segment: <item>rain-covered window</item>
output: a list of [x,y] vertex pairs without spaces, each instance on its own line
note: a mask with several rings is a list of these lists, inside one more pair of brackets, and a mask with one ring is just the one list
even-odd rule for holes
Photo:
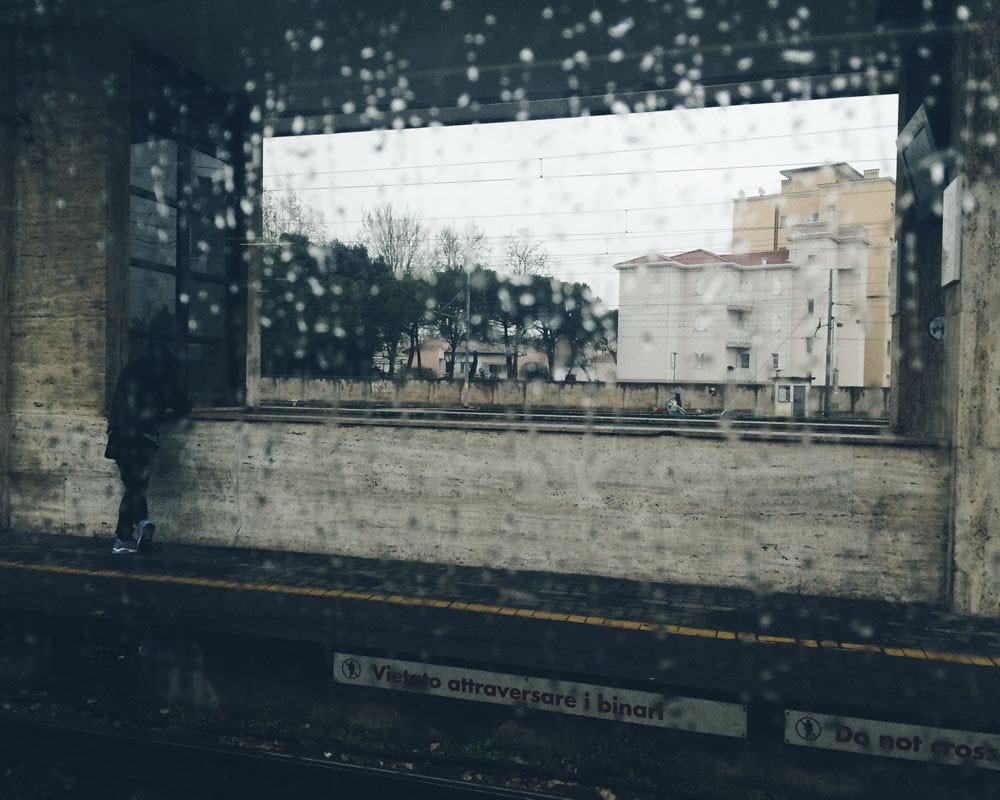
[[152,341],[164,344],[183,361],[191,395],[205,405],[234,405],[242,395],[244,382],[243,345],[244,268],[239,245],[245,223],[241,203],[243,143],[234,99],[163,57],[138,47],[133,59],[129,183],[130,218],[128,319],[131,355],[137,358]]

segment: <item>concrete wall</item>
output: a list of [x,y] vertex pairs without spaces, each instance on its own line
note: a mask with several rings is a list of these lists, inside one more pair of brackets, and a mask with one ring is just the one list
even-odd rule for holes
[[13,506],[30,502],[33,494],[60,490],[60,479],[50,474],[36,473],[27,486],[13,465],[18,444],[13,436],[14,418],[33,417],[63,434],[72,425],[64,415],[102,413],[109,387],[124,359],[128,212],[128,85],[130,52],[128,39],[112,28],[96,25],[82,29],[67,27],[54,32],[25,30],[0,42],[0,210],[0,528],[10,523]]
[[1000,196],[1000,148],[996,133],[1000,128],[1000,24],[994,22],[967,36],[958,51],[959,75],[969,76],[956,81],[958,111],[968,196],[972,202],[963,219],[961,281],[949,288],[946,337],[953,434],[954,504],[954,606],[960,610],[1000,617],[1000,448]]
[[11,300],[13,288],[16,219],[14,181],[16,101],[14,77],[15,58],[13,36],[0,27],[0,529],[9,524],[10,400],[10,365],[12,358],[11,319]]
[[17,45],[19,105],[26,118],[17,136],[14,178],[17,225],[13,264],[3,271],[11,279],[10,318],[13,352],[10,361],[10,400],[13,411],[49,414],[60,411],[103,410],[108,391],[121,365],[125,344],[128,208],[128,85],[130,54],[128,39],[109,27],[99,26],[26,36]]
[[[535,434],[197,420],[166,435],[154,477],[150,503],[164,540],[546,570],[831,595],[933,602],[941,599],[944,572],[947,460],[941,451],[881,446],[814,445],[577,434]],[[111,536],[120,491],[112,463],[102,460],[102,420],[91,415],[60,419],[56,429],[34,414],[14,417],[14,525],[17,529]]]
[[[473,382],[470,395],[471,405],[483,407],[540,407],[618,411],[649,411],[654,407],[664,407],[679,389],[684,407],[690,411],[716,413],[723,411],[768,416],[775,415],[774,390],[770,384],[690,384],[502,382]],[[301,404],[330,405],[368,403],[404,406],[441,407],[461,405],[462,382],[415,380],[402,381],[301,378],[264,378],[260,383],[260,404]],[[888,414],[888,391],[877,387],[835,389],[831,402],[833,412],[869,418],[885,418]],[[810,416],[820,416],[824,387],[810,387],[807,397],[807,410]]]

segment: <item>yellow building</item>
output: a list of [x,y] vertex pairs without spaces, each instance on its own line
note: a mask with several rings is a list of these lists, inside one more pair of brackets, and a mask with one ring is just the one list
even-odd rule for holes
[[869,386],[889,386],[891,357],[890,274],[895,238],[895,180],[879,176],[879,169],[865,170],[862,174],[846,163],[782,170],[781,193],[734,199],[733,222],[733,252],[744,252],[775,249],[788,246],[788,232],[792,226],[808,224],[858,224],[868,229],[870,244],[865,308],[835,308],[834,315],[842,320],[849,315],[863,321],[865,334],[864,359],[864,385]]

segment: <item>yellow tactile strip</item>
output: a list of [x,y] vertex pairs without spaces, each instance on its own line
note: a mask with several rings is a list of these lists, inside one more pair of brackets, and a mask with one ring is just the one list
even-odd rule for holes
[[846,652],[870,652],[900,658],[988,667],[1000,667],[1000,656],[991,656],[926,650],[918,648],[812,639],[758,633],[683,626],[679,625],[599,617],[478,603],[330,588],[304,587],[273,583],[261,583],[160,574],[141,573],[109,569],[92,569],[59,565],[0,560],[0,568],[99,578],[117,578],[148,582],[244,591],[267,592],[436,608],[484,614],[494,614],[672,635],[740,641],[751,644],[818,648]]

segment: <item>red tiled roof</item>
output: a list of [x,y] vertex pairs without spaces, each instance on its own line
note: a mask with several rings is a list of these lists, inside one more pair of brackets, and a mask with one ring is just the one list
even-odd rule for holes
[[759,266],[765,261],[769,264],[781,264],[788,263],[789,252],[787,248],[779,248],[778,250],[760,251],[743,253],[718,254],[702,249],[697,249],[670,256],[659,254],[649,254],[618,263],[616,266],[632,266],[648,264],[656,264],[670,262],[688,266],[694,266],[719,263],[734,263],[744,266]]
[[789,252],[787,248],[781,248],[777,250],[761,251],[742,253],[717,254],[701,249],[689,251],[669,257],[668,260],[685,265],[699,265],[715,263],[734,263],[745,266],[757,266],[763,263],[774,264],[788,263]]
[[666,256],[658,254],[649,254],[618,263],[616,266],[637,265],[655,263],[662,263],[671,259]]
[[685,265],[696,265],[710,263],[714,263],[726,260],[726,257],[714,253],[703,249],[694,249],[696,250],[687,251],[670,257],[669,260]]

